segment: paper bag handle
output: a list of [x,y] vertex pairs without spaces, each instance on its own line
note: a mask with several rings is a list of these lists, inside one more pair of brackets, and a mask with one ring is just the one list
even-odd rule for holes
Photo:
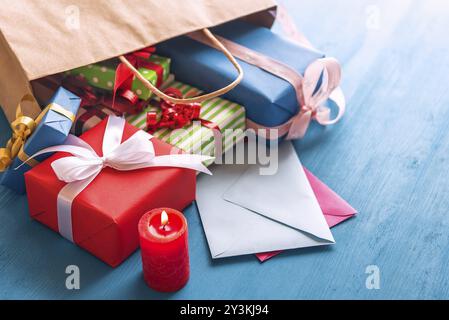
[[162,99],[175,104],[184,104],[200,102],[220,96],[230,91],[240,83],[243,77],[243,70],[236,60],[221,42],[206,28],[201,30],[203,34],[198,31],[190,34],[190,37],[195,38],[206,36],[207,39],[212,42],[213,46],[222,52],[233,65],[238,73],[237,78],[230,84],[218,90],[195,97],[185,98],[175,98],[166,94],[161,91],[144,77],[140,73],[128,60],[124,55],[120,56],[119,58],[121,62],[125,64],[142,83],[157,96]]

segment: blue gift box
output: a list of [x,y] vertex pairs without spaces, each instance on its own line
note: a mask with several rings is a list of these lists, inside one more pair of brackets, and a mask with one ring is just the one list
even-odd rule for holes
[[[226,94],[225,98],[245,106],[247,118],[261,125],[270,127],[281,125],[297,114],[299,108],[295,91],[292,85],[286,81],[257,67],[238,60],[244,71],[244,78],[238,86]],[[172,58],[172,70],[177,79],[207,91],[213,91],[225,86],[235,79],[236,73],[235,69],[222,53],[210,47],[200,43],[185,36],[181,36],[159,44],[156,49],[158,53]],[[307,66],[317,59],[325,57],[323,53],[300,46],[274,33],[269,29],[240,21],[234,21],[212,29],[214,33],[232,41],[285,63],[303,75]]]
[[[63,88],[61,86],[47,104],[49,105],[54,104],[59,106],[69,112],[65,115],[51,108],[46,113],[41,120],[32,134],[25,143],[23,149],[26,155],[30,156],[45,148],[52,146],[59,145],[64,143],[71,129],[73,121],[72,117],[68,117],[69,114],[75,116],[82,100],[77,96]],[[21,166],[22,161],[16,157],[8,168],[3,174],[0,179],[0,184],[4,185],[20,194],[25,193],[25,187],[24,174],[32,167],[26,163]],[[35,159],[40,162],[47,158],[52,154],[44,154]]]

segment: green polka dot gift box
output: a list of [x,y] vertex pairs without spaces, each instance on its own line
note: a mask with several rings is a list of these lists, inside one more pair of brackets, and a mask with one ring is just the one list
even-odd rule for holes
[[[89,84],[94,87],[110,91],[113,91],[115,76],[115,72],[118,62],[116,59],[102,62],[81,67],[68,71],[67,74],[72,75],[80,76],[84,77]],[[156,86],[158,82],[158,74],[162,73],[162,79],[160,82],[166,81],[170,73],[170,69],[171,59],[157,55],[153,55],[147,60],[156,66],[155,70],[144,68],[138,68],[138,71],[150,82]],[[152,92],[144,86],[142,82],[135,78],[132,84],[132,91],[142,100],[149,100],[152,96]],[[157,69],[162,70],[162,72],[156,72]]]
[[[183,150],[188,153],[212,156],[217,156],[216,151],[223,153],[231,148],[238,142],[244,138],[244,134],[246,119],[244,107],[236,103],[220,98],[214,98],[201,103],[200,118],[215,124],[220,128],[221,134],[221,145],[215,142],[214,130],[202,125],[197,121],[180,129],[161,128],[151,133],[157,138],[163,141],[171,144]],[[127,121],[131,124],[143,130],[147,130],[147,116],[148,112],[161,112],[159,107],[150,104],[143,112],[137,115],[131,115],[127,117]],[[199,89],[177,81],[165,84],[164,87],[173,87],[180,90],[184,97],[189,96],[196,96],[202,93]],[[205,164],[207,165],[212,164],[213,160]]]

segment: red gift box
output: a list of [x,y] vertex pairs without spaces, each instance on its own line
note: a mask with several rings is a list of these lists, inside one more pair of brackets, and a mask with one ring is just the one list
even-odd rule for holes
[[[182,168],[158,167],[148,168],[129,171],[118,171],[109,167],[104,167],[101,172],[73,201],[71,208],[73,241],[78,245],[113,267],[118,265],[138,248],[139,242],[137,225],[141,216],[151,209],[161,207],[168,207],[181,210],[191,203],[195,198],[196,171]],[[51,166],[52,162],[58,159],[69,156],[69,154],[60,152],[55,154],[28,172],[25,177],[28,197],[30,214],[32,218],[46,225],[55,231],[59,232],[58,223],[57,198],[59,193],[66,183],[58,179]],[[81,139],[88,143],[98,155],[102,157],[102,145],[108,119],[105,119],[96,126],[82,135]],[[173,146],[152,138],[154,149],[156,156],[162,155],[173,154]],[[138,129],[125,123],[122,142],[130,138]]]

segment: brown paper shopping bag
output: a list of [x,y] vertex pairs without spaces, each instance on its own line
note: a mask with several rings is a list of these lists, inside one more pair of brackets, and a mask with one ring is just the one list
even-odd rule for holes
[[[273,0],[164,0],[14,0],[3,3],[0,12],[0,103],[9,121],[14,119],[16,106],[24,95],[32,92],[30,81],[43,77],[122,55],[180,35],[203,29],[203,36],[208,37],[217,47],[221,46],[206,28],[239,18],[249,19],[260,24],[268,25],[272,23],[274,18],[272,12],[275,7]],[[39,111],[36,104],[22,105],[25,115],[36,116]],[[201,100],[225,92],[237,84],[241,75],[240,71],[240,76],[226,88],[199,98]],[[221,48],[239,72],[238,64],[222,46]],[[164,95],[156,90],[156,95]],[[167,100],[177,100],[166,96]],[[125,59],[121,57],[122,61],[126,63]]]

